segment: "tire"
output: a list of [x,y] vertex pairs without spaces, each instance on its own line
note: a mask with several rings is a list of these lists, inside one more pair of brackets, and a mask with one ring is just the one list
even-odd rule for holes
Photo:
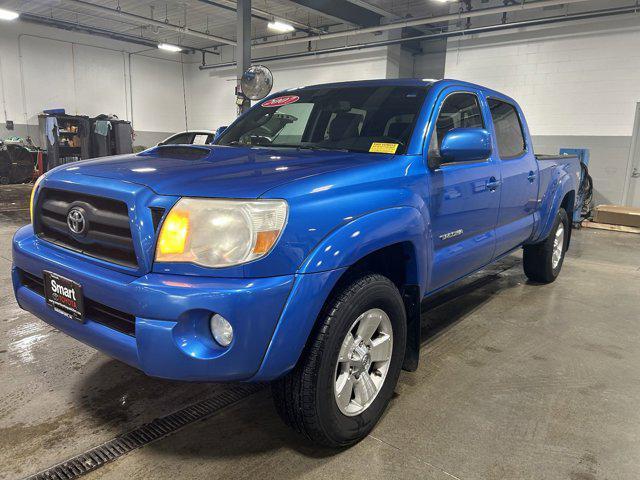
[[[292,371],[271,385],[277,411],[286,424],[316,443],[335,448],[351,446],[364,438],[374,427],[381,417],[392,396],[399,377],[405,352],[407,330],[404,303],[396,286],[386,277],[376,274],[367,274],[351,282],[330,297],[319,317],[317,324],[299,361]],[[379,346],[388,340],[386,336],[391,328],[390,342],[391,354],[387,350],[382,356],[380,348],[369,350],[381,358],[388,356],[388,362],[375,362],[374,357],[360,356],[363,346],[356,341],[350,342],[348,335],[355,339],[366,338],[368,329],[365,325],[373,325],[379,317],[381,320],[369,343]],[[362,395],[363,391],[371,392],[362,386],[381,381],[374,396]],[[338,392],[348,392],[348,384],[351,380],[354,392],[348,394],[349,402],[346,406],[347,395],[342,395],[342,407],[338,405]],[[359,405],[357,401],[369,398],[368,404]],[[348,350],[352,355],[344,355]]]
[[[571,226],[566,211],[560,207],[550,234],[544,241],[533,245],[526,245],[524,248],[523,261],[524,271],[526,275],[530,280],[541,283],[550,283],[556,280],[561,270],[568,244]],[[556,241],[557,237],[561,246],[561,250],[556,249]],[[556,257],[553,256],[555,251]]]

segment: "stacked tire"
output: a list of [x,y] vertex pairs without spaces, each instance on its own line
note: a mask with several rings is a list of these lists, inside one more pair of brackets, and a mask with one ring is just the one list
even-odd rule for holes
[[29,181],[33,178],[34,168],[34,153],[20,145],[5,144],[0,146],[0,185],[11,184],[25,183]]

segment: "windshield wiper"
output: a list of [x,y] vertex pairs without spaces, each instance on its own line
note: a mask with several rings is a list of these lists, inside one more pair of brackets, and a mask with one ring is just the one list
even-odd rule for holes
[[276,148],[280,147],[285,148],[294,148],[298,150],[327,151],[349,152],[349,150],[344,148],[337,148],[325,147],[309,145],[294,145],[278,144],[269,146],[272,148]]

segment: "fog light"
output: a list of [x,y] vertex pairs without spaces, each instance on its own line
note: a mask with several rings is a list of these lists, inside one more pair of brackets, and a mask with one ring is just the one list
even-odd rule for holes
[[210,326],[213,336],[217,343],[226,348],[232,342],[233,338],[233,329],[231,325],[225,318],[218,314],[211,315]]

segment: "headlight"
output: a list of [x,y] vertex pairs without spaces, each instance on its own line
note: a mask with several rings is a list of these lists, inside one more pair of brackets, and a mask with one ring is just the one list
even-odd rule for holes
[[284,200],[257,200],[253,201],[182,198],[170,211],[163,223],[156,247],[156,262],[188,262],[210,267],[225,267],[242,264],[259,258],[267,254],[276,243],[286,223],[288,207]]
[[44,174],[37,178],[32,189],[31,193],[29,206],[30,210],[30,215],[31,223],[33,223],[33,218],[34,204],[35,194],[40,183],[44,178],[45,176]]

